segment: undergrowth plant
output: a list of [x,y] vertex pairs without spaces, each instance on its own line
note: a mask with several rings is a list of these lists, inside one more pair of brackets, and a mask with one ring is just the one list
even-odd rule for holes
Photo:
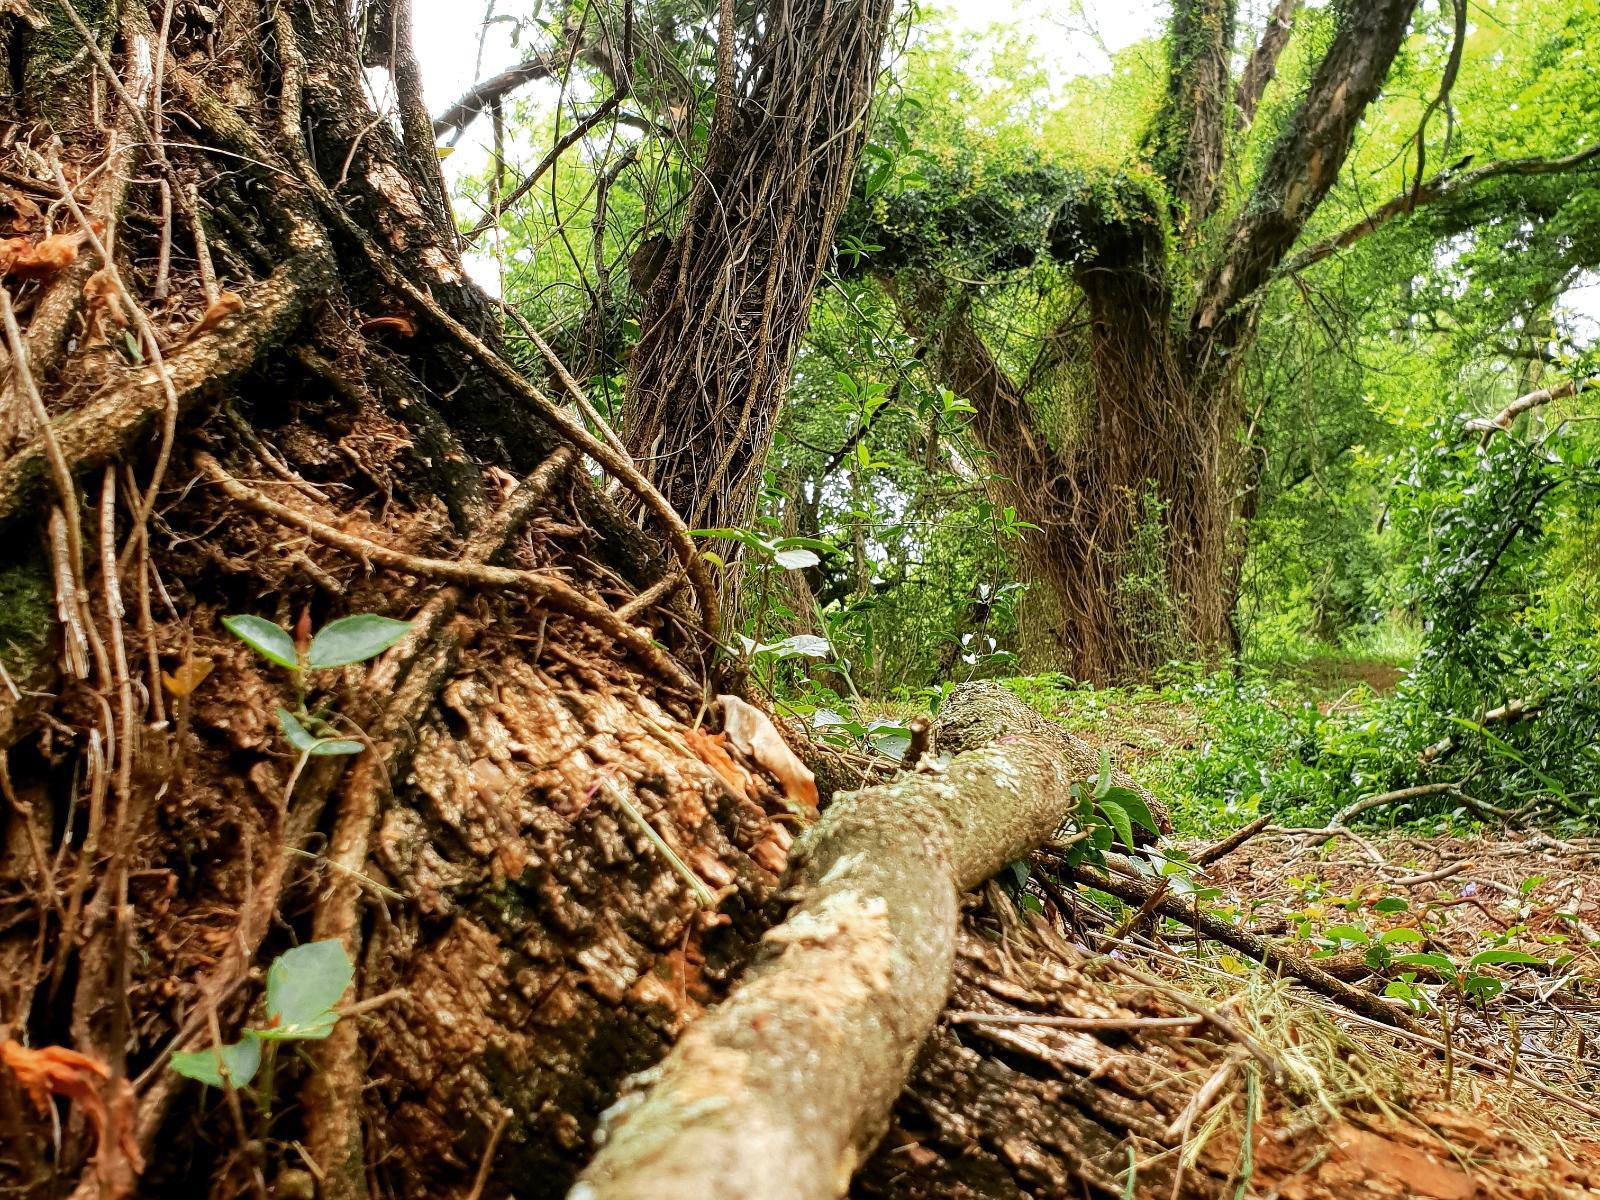
[[324,711],[308,711],[306,703],[309,672],[336,668],[371,659],[391,647],[411,630],[410,623],[368,613],[335,619],[311,636],[295,638],[277,624],[252,615],[236,615],[223,618],[222,625],[263,658],[289,672],[295,698],[294,710],[280,706],[275,710],[279,726],[289,744],[304,758],[360,754],[365,742],[337,736]]
[[264,1023],[244,1029],[238,1041],[187,1052],[174,1052],[169,1060],[172,1071],[211,1086],[245,1086],[253,1080],[263,1060],[263,1049],[280,1042],[326,1040],[341,1017],[335,1007],[353,979],[353,965],[340,940],[329,939],[298,946],[278,956],[267,971]]

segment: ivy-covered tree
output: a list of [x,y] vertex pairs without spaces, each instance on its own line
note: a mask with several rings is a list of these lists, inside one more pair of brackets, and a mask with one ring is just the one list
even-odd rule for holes
[[[1499,256],[1513,244],[1545,247],[1569,265],[1591,263],[1599,140],[1592,112],[1579,102],[1578,62],[1594,39],[1591,4],[1556,12],[1520,6],[1489,31],[1469,26],[1459,5],[1442,12],[1405,0],[1308,8],[1281,2],[1258,35],[1242,25],[1234,0],[1177,0],[1166,35],[1157,98],[1119,154],[1026,150],[978,151],[964,135],[932,151],[926,186],[866,189],[847,230],[866,250],[858,262],[892,292],[936,379],[975,406],[972,428],[1002,478],[1000,494],[1039,530],[1025,541],[1034,654],[1096,681],[1145,672],[1177,650],[1236,646],[1232,617],[1251,495],[1246,365],[1253,360],[1265,300],[1374,233],[1399,230],[1440,254],[1463,238]],[[1499,111],[1520,97],[1551,117],[1546,128]],[[1151,637],[1150,612],[1165,605],[1180,639]]]

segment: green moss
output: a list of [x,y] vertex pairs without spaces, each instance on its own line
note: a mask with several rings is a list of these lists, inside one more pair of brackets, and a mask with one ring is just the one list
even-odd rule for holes
[[44,648],[53,625],[53,597],[49,571],[42,554],[35,547],[22,561],[0,566],[0,653],[13,675],[24,673]]
[[[45,0],[36,6],[47,22],[41,29],[26,31],[22,45],[23,98],[30,113],[48,119],[56,129],[71,131],[88,121],[88,90],[86,81],[93,68],[81,37],[59,4]],[[116,0],[77,0],[73,7],[103,49],[107,48],[117,9]]]

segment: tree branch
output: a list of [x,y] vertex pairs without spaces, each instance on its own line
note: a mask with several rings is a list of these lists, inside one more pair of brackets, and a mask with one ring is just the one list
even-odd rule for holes
[[479,115],[497,101],[526,84],[548,78],[556,74],[565,59],[560,53],[534,56],[473,86],[432,122],[436,138],[454,130],[464,130]]
[[1503,160],[1467,171],[1443,170],[1416,189],[1400,193],[1359,221],[1303,250],[1284,265],[1279,273],[1286,274],[1303,270],[1350,246],[1398,217],[1410,215],[1416,208],[1453,200],[1487,180],[1508,176],[1524,177],[1566,173],[1600,160],[1600,141],[1583,150],[1559,159],[1530,158]]
[[1208,343],[1232,345],[1243,331],[1246,319],[1236,308],[1269,279],[1338,178],[1366,109],[1378,94],[1407,31],[1417,0],[1373,0],[1344,7],[1334,38],[1286,132],[1277,140],[1253,192],[1225,243],[1231,248],[1202,287],[1191,323],[1192,331]]
[[1249,128],[1266,88],[1275,76],[1279,60],[1290,39],[1294,17],[1303,4],[1303,0],[1280,0],[1268,21],[1261,38],[1240,77],[1235,93],[1236,121],[1240,129]]
[[1488,435],[1509,430],[1514,421],[1520,416],[1533,409],[1560,399],[1577,396],[1600,385],[1600,377],[1581,380],[1570,380],[1562,384],[1528,393],[1510,402],[1503,410],[1491,417],[1470,419],[1463,425],[1464,430]]
[[1226,102],[1237,0],[1179,0],[1174,5],[1168,37],[1169,81],[1166,96],[1144,138],[1144,147],[1169,187],[1172,206],[1181,228],[1192,231],[1214,210],[1223,163]]
[[684,1200],[706,1196],[759,1196],[766,1200],[824,1200],[845,1195],[854,1171],[886,1130],[891,1107],[951,990],[961,892],[977,885],[1051,835],[1074,809],[1069,784],[1093,772],[1063,733],[994,684],[958,687],[939,720],[939,744],[963,752],[940,774],[906,773],[894,782],[838,798],[791,859],[796,908],[764,938],[769,953],[726,1002],[691,1026],[670,1054],[609,1111],[600,1152],[572,1194],[594,1200]]

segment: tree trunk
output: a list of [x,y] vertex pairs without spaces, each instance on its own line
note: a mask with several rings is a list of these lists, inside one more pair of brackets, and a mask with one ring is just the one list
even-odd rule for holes
[[[863,239],[882,245],[872,267],[896,290],[907,325],[939,350],[928,361],[943,384],[975,404],[974,431],[998,466],[997,498],[1039,529],[1024,537],[1020,556],[1036,587],[1022,606],[1025,658],[1031,668],[1057,667],[1094,683],[1144,677],[1174,655],[1209,655],[1233,647],[1231,619],[1238,571],[1240,365],[1253,345],[1258,300],[1338,176],[1364,111],[1377,95],[1408,28],[1417,0],[1385,0],[1339,8],[1332,37],[1296,110],[1266,152],[1253,188],[1230,216],[1223,204],[1232,127],[1250,122],[1286,42],[1297,3],[1279,3],[1236,89],[1229,86],[1236,4],[1231,0],[1177,0],[1168,32],[1169,87],[1143,141],[1150,171],[1035,167],[993,183],[952,178],[947,208],[931,210],[921,191]],[[978,289],[951,278],[999,276],[1045,259],[1071,275],[1062,316],[1043,335],[1031,362],[1006,362],[978,328]]]
[[744,527],[752,516],[774,425],[817,286],[833,250],[833,235],[866,134],[866,122],[893,5],[887,0],[807,0],[798,6],[774,6],[756,35],[734,44],[731,2],[725,4],[716,112],[706,161],[690,198],[688,215],[647,295],[626,398],[627,445],[670,501],[697,527]]
[[[569,439],[602,463],[607,452],[498,357],[498,316],[463,275],[429,134],[403,71],[400,132],[365,105],[356,25],[340,5],[303,0],[265,10],[179,8],[162,46],[142,5],[85,28],[116,80],[91,59],[66,3],[42,3],[43,30],[7,41],[19,77],[51,81],[7,100],[18,136],[5,149],[7,237],[68,248],[56,263],[4,264],[21,342],[8,336],[3,414],[14,436],[0,467],[0,595],[6,596],[0,824],[0,1042],[74,1048],[107,1070],[104,1139],[73,1119],[55,1175],[49,1122],[0,1078],[0,1179],[19,1195],[121,1194],[142,1157],[139,1194],[308,1194],[315,1173],[324,1197],[465,1195],[488,1160],[490,1194],[559,1195],[588,1153],[590,1131],[624,1073],[647,1066],[739,967],[759,932],[789,844],[774,786],[744,767],[730,784],[692,751],[706,613],[662,587],[646,608],[630,602],[675,568],[570,465]],[[168,1070],[166,1056],[261,1022],[259,972],[286,947],[313,937],[344,941],[359,969],[348,1003],[375,1001],[310,1050],[315,1072],[285,1048],[270,1079],[271,1102],[206,1090]],[[272,711],[295,702],[286,674],[221,630],[222,615],[252,612],[291,628],[367,611],[412,620],[413,634],[379,661],[315,674],[309,700],[373,746],[357,759],[311,758],[299,769]],[[705,929],[687,872],[719,891],[718,922]],[[54,154],[86,222],[61,204]],[[683,871],[665,865],[657,840],[678,850]],[[661,508],[636,474],[624,487]]]

